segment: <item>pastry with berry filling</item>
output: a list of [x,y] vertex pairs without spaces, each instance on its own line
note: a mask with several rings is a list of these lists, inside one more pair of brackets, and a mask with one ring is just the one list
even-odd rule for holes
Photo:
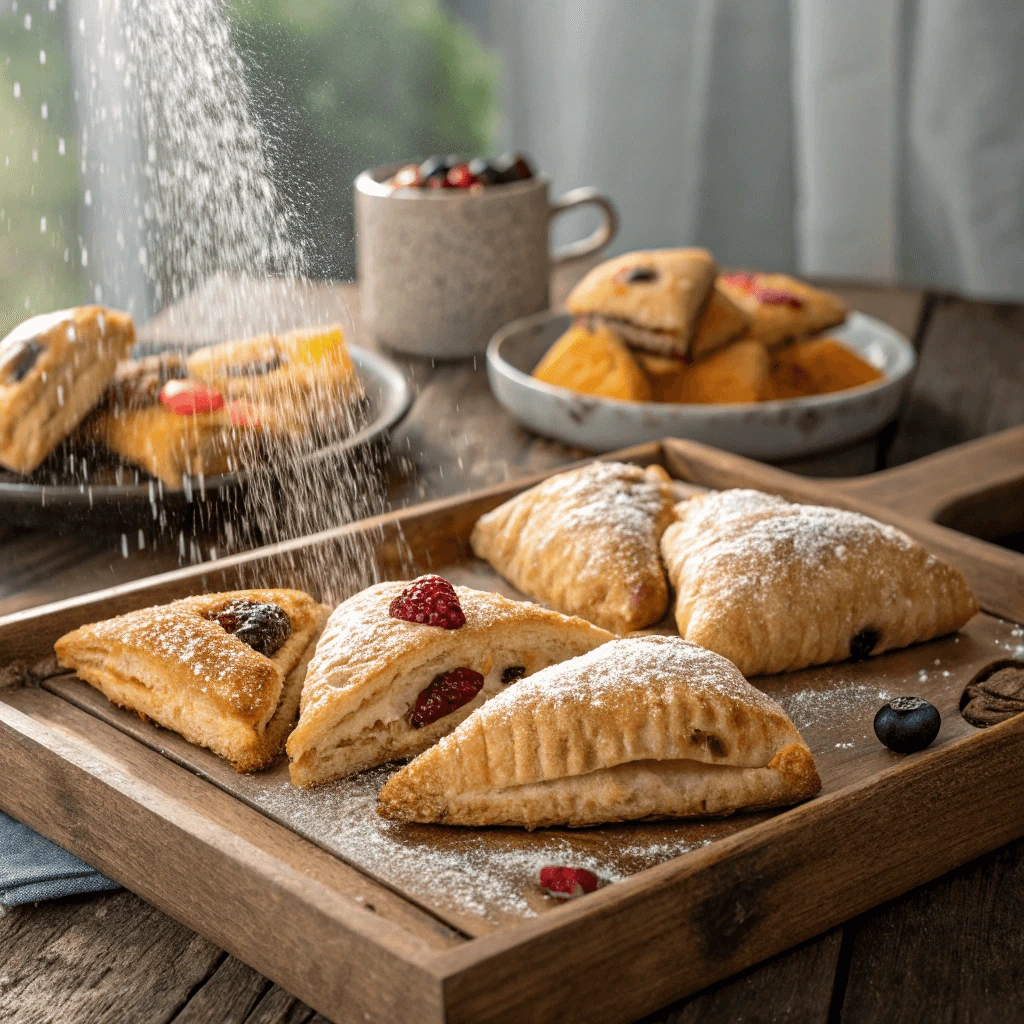
[[545,670],[482,706],[454,731],[390,778],[379,795],[378,812],[391,819],[473,826],[578,827],[626,820],[702,817],[789,805],[814,796],[821,787],[813,756],[780,706],[749,684],[728,660],[677,637],[646,636],[618,639],[587,654]]
[[479,518],[470,537],[473,551],[522,592],[567,614],[578,615],[618,634],[647,627],[659,621],[668,607],[668,586],[657,548],[663,531],[672,520],[673,495],[669,475],[659,466],[642,467],[616,462],[597,462],[551,477]]
[[307,787],[395,759],[413,756],[433,744],[487,700],[540,669],[593,649],[613,636],[585,621],[498,595],[452,585],[439,576],[425,576],[410,583],[396,582],[377,584],[342,603],[330,617],[308,671],[302,693],[300,721],[287,742],[292,784]]
[[711,296],[717,267],[711,254],[702,249],[668,249],[628,253],[602,263],[587,274],[567,297],[569,313],[605,324],[631,346],[659,355],[689,357],[698,324]]
[[194,352],[188,359],[189,375],[217,389],[228,399],[242,399],[273,408],[278,419],[292,430],[311,429],[339,415],[347,404],[362,396],[363,391],[347,348],[343,330],[339,325],[321,328],[298,329],[280,335],[268,334],[207,347]]
[[185,477],[206,477],[239,470],[242,456],[255,453],[265,433],[276,428],[275,410],[244,399],[227,400],[218,389],[185,377],[187,369],[181,356],[163,355],[121,365],[104,406],[89,424],[88,432],[122,458],[142,468],[171,488],[181,488]]
[[191,597],[82,627],[60,638],[54,646],[59,663],[104,693],[109,700],[178,733],[194,744],[204,746],[230,761],[238,771],[252,771],[268,766],[279,752],[296,715],[305,671],[329,611],[304,592],[286,589],[256,589]]
[[859,659],[957,631],[978,611],[977,601],[962,573],[938,559],[900,530],[857,513],[829,507],[795,504],[756,490],[736,489],[694,497],[676,506],[677,521],[666,529],[660,546],[676,596],[675,619],[680,635],[730,659],[746,676],[787,671],[850,658]]
[[751,318],[744,337],[772,347],[796,336],[812,334],[842,323],[848,312],[846,304],[836,296],[784,274],[740,271],[721,275],[716,285]]
[[0,342],[0,465],[24,475],[34,471],[62,440],[71,433],[99,401],[114,374],[117,363],[126,356],[135,339],[133,322],[127,314],[97,306],[86,306],[34,317],[20,325]]

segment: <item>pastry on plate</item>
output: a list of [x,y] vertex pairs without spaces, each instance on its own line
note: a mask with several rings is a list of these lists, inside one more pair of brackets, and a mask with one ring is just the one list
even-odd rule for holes
[[479,826],[574,827],[626,820],[713,816],[793,804],[817,794],[821,785],[811,752],[779,705],[747,683],[736,668],[725,659],[677,637],[649,636],[618,639],[583,656],[547,669],[484,705],[448,736],[391,777],[379,794],[379,813],[397,820]]
[[243,456],[252,458],[264,435],[277,427],[276,410],[244,399],[226,400],[219,390],[195,380],[183,379],[186,369],[180,357],[168,355],[122,364],[105,404],[87,425],[88,433],[124,459],[139,466],[171,488],[181,488],[185,476],[202,478],[239,470]]
[[118,360],[123,359],[135,341],[133,321],[127,314],[97,306],[85,306],[30,318],[0,341],[0,465],[24,475],[33,471],[77,426],[101,398],[114,373]]
[[327,327],[297,329],[279,335],[267,334],[206,347],[191,354],[188,359],[188,375],[217,388],[229,399],[244,399],[273,408],[279,420],[294,429],[309,429],[335,417],[345,405],[364,394],[347,348],[343,330],[339,324]]
[[191,597],[81,627],[57,640],[55,649],[60,665],[71,669],[115,703],[133,711],[228,759],[239,772],[267,767],[278,754],[296,715],[306,667],[329,611],[303,592],[286,589],[256,589]]
[[677,402],[682,380],[688,369],[688,364],[682,359],[637,352],[637,360],[647,377],[649,382],[653,401],[662,402]]
[[576,324],[563,334],[540,360],[532,375],[536,379],[583,394],[629,401],[651,401],[651,385],[626,346],[612,331],[605,327],[598,327],[592,331],[582,324]]
[[748,314],[751,320],[744,337],[761,342],[770,347],[797,336],[816,333],[841,323],[847,316],[847,305],[836,296],[784,274],[740,271],[721,275],[717,283],[728,296]]
[[292,783],[307,787],[397,758],[415,755],[445,735],[485,701],[542,668],[590,650],[612,639],[612,635],[582,620],[498,595],[452,585],[438,576],[426,576],[415,581],[377,584],[345,601],[331,615],[310,666],[302,692],[300,721],[287,743]]
[[672,401],[686,404],[723,403],[749,403],[761,400],[770,381],[770,361],[767,349],[761,343],[748,340],[740,340],[693,364],[678,382]]
[[747,676],[792,670],[829,662],[863,658],[956,631],[979,610],[974,596],[962,573],[934,557],[902,531],[852,511],[797,504],[755,490],[737,489],[697,496],[676,506],[677,521],[665,531],[660,546],[676,596],[675,617],[680,635],[730,659]]
[[688,355],[691,360],[698,360],[741,336],[749,326],[751,318],[725,291],[717,279],[709,299],[697,324],[694,337]]
[[668,604],[668,588],[657,548],[662,533],[672,519],[673,498],[667,473],[659,466],[641,467],[617,462],[597,462],[551,477],[479,518],[471,535],[472,550],[521,591],[565,613],[579,616],[620,634],[649,626],[662,619]]
[[696,328],[713,289],[716,267],[713,257],[704,249],[663,249],[628,253],[604,262],[589,272],[568,295],[567,306],[570,313],[604,323],[631,346],[656,354],[683,357],[689,355]]
[[765,398],[781,399],[836,392],[880,380],[884,376],[881,372],[837,340],[830,338],[817,338],[795,342],[775,352]]

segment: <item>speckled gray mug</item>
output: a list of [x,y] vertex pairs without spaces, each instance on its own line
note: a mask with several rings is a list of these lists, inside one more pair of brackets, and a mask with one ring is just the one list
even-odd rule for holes
[[[577,188],[553,203],[549,198],[549,179],[544,175],[467,194],[461,190],[404,188],[393,192],[384,183],[401,163],[364,171],[355,182],[357,263],[363,319],[376,341],[401,352],[441,358],[457,358],[483,352],[495,331],[507,322],[548,308],[551,264],[591,254],[606,245],[617,231],[617,215],[609,200],[593,188]],[[550,254],[549,227],[552,218],[563,211],[587,204],[597,206],[603,214],[601,224],[589,237]]]

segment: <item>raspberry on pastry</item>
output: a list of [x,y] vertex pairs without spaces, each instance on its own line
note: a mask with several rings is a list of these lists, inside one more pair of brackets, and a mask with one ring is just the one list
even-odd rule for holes
[[545,354],[531,375],[536,379],[581,393],[628,401],[650,401],[652,397],[651,385],[624,343],[608,327],[598,327],[592,331],[578,323],[564,333]]
[[739,811],[785,806],[813,797],[821,787],[812,754],[780,706],[745,681],[737,669],[724,658],[675,636],[645,636],[617,639],[593,651],[540,672],[476,710],[456,730],[391,777],[379,794],[378,813],[396,820],[477,826],[578,827],[625,820],[719,816]]
[[302,692],[300,721],[287,743],[292,783],[308,787],[398,758],[415,755],[455,728],[476,707],[538,670],[590,650],[613,637],[590,623],[530,604],[460,586],[452,588],[465,621],[456,629],[391,613],[394,607],[403,608],[411,586],[405,582],[375,584],[341,604],[331,615],[310,666]]
[[659,466],[641,467],[617,462],[597,462],[551,477],[479,518],[470,537],[473,551],[523,592],[567,614],[579,615],[619,634],[647,627],[662,619],[668,604],[668,587],[657,549],[661,534],[671,521],[673,500],[668,474]]
[[730,659],[746,676],[795,670],[813,665],[878,654],[956,631],[979,610],[976,600],[962,573],[934,557],[902,531],[859,514],[834,508],[790,503],[779,497],[752,490],[734,489],[695,497],[676,506],[676,521],[662,535],[661,550],[676,595],[675,618],[680,635]]
[[135,341],[134,325],[128,314],[97,306],[86,306],[30,318],[0,341],[0,465],[19,473],[31,473],[84,418],[99,401],[118,365]]
[[191,597],[82,627],[60,638],[54,646],[60,665],[71,669],[115,703],[136,712],[229,760],[239,772],[267,767],[277,755],[295,718],[306,667],[329,611],[303,592],[285,589],[257,589]]

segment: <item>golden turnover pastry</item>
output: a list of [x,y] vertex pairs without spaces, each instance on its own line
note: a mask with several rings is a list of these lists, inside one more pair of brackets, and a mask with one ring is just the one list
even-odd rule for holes
[[812,754],[780,706],[747,683],[728,660],[675,636],[620,638],[585,655],[547,669],[507,690],[472,714],[456,730],[391,777],[379,795],[378,811],[385,817],[406,821],[478,826],[579,827],[626,820],[720,816],[738,811],[787,806],[817,794],[820,782]]
[[751,318],[746,311],[733,300],[717,280],[707,304],[697,324],[694,337],[688,355],[691,360],[697,360],[719,349],[740,337],[750,325]]
[[843,322],[847,314],[847,305],[836,296],[784,274],[740,271],[721,275],[717,285],[750,316],[751,322],[743,336],[771,347],[798,336],[816,333]]
[[766,398],[780,399],[830,393],[856,387],[882,379],[884,374],[834,338],[818,338],[795,342],[775,352]]
[[24,475],[33,471],[77,426],[101,398],[115,372],[117,362],[125,357],[135,341],[134,324],[127,314],[97,306],[85,306],[30,318],[0,341],[0,465]]
[[243,399],[226,400],[218,389],[184,377],[187,371],[182,357],[167,355],[121,364],[105,404],[87,424],[87,433],[124,459],[139,466],[171,488],[182,488],[185,476],[203,478],[239,470],[244,455],[253,458],[265,435],[279,429],[275,409]]
[[605,324],[631,346],[659,355],[684,357],[689,355],[697,326],[713,289],[716,267],[713,257],[704,249],[666,249],[633,252],[611,259],[594,268],[577,285],[567,298],[567,309],[574,315],[587,317]]
[[300,721],[287,743],[292,783],[306,787],[422,751],[450,731],[479,706],[525,676],[613,640],[612,635],[584,621],[499,595],[453,586],[441,577],[425,576],[410,583],[394,582],[375,585],[345,601],[332,613],[310,665],[302,692]]
[[228,759],[238,771],[252,771],[268,766],[279,752],[296,715],[306,667],[329,611],[303,592],[286,589],[256,589],[191,597],[82,627],[60,638],[54,646],[59,663],[104,693],[108,699]]
[[618,634],[644,628],[661,620],[668,606],[668,588],[657,548],[663,531],[672,520],[673,497],[668,474],[659,466],[640,467],[616,462],[597,462],[553,476],[480,517],[471,535],[472,550],[521,591],[565,613],[580,616]]
[[347,404],[364,394],[347,348],[343,330],[339,324],[325,327],[296,329],[279,335],[269,334],[224,343],[197,350],[188,357],[188,375],[219,389],[228,399],[244,399],[273,408],[279,420],[294,430],[308,429],[336,417]]
[[748,403],[760,401],[769,385],[771,363],[766,347],[761,343],[742,339],[693,364],[679,380],[671,400],[680,403]]
[[576,324],[563,334],[540,360],[532,375],[535,379],[580,393],[628,401],[650,401],[652,397],[651,385],[626,346],[612,331],[605,327],[598,327],[592,331],[585,326]]
[[647,376],[649,381],[653,400],[659,402],[678,402],[678,393],[688,369],[688,364],[680,358],[653,355],[648,353],[637,353],[637,361]]
[[753,490],[737,489],[697,496],[676,506],[677,521],[663,533],[661,549],[676,596],[675,617],[680,635],[730,659],[747,676],[787,671],[850,658],[859,659],[957,631],[976,613],[979,605],[961,572],[937,559],[900,530],[857,513],[833,508],[789,503],[779,497]]

